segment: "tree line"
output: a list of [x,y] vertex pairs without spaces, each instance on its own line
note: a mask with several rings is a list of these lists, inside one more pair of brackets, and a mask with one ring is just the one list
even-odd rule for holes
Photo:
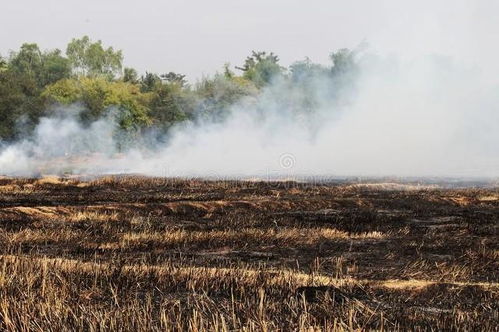
[[212,76],[204,77],[194,84],[189,84],[184,75],[173,72],[157,73],[147,72],[141,76],[134,68],[123,67],[123,56],[122,51],[106,46],[100,41],[93,41],[87,36],[70,40],[64,52],[58,49],[43,51],[36,43],[25,43],[17,50],[4,57],[0,56],[0,142],[8,142],[29,137],[41,118],[53,115],[55,111],[70,105],[77,105],[81,110],[77,113],[82,125],[87,125],[112,113],[120,130],[133,139],[151,129],[166,134],[173,125],[183,122],[204,119],[212,121],[223,120],[231,111],[233,105],[248,97],[255,98],[268,86],[278,80],[284,85],[300,90],[299,101],[290,97],[290,107],[302,111],[313,110],[315,102],[312,81],[318,78],[328,79],[331,96],[340,90],[342,84],[355,70],[355,52],[345,49],[332,53],[330,66],[316,64],[307,59],[294,63],[288,69],[280,65],[278,56],[270,52],[253,52],[244,61],[242,65],[231,68],[228,64]]

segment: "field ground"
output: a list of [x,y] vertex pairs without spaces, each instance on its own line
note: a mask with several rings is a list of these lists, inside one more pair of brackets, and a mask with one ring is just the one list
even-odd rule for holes
[[133,177],[106,177],[84,182],[73,179],[0,179],[0,329],[49,331],[74,330],[142,330],[245,331],[382,330],[440,330],[497,331],[499,322],[499,189],[444,189],[382,184],[307,184],[292,182],[253,182],[182,180]]

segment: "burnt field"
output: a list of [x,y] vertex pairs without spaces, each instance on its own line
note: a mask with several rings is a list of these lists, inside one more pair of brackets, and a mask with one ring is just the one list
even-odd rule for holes
[[252,182],[184,180],[132,177],[108,177],[89,181],[70,179],[0,179],[0,328],[10,330],[170,330],[219,331],[368,330],[497,330],[499,302],[499,189],[450,189],[384,184],[307,184],[292,182]]

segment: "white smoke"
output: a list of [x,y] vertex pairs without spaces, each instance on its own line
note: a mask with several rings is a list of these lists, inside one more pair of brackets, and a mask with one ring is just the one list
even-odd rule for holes
[[[42,173],[73,174],[134,173],[163,176],[236,177],[318,176],[404,176],[499,177],[499,109],[498,76],[475,67],[460,64],[449,58],[430,56],[409,60],[370,55],[364,55],[359,61],[359,72],[354,84],[336,94],[331,92],[331,81],[320,75],[314,76],[306,93],[284,80],[277,80],[263,90],[255,99],[234,105],[229,116],[224,122],[183,125],[173,129],[169,141],[152,147],[139,146],[122,154],[116,148],[115,126],[111,116],[84,127],[71,115],[41,119],[33,138],[7,146],[0,150],[0,175],[36,175]],[[313,114],[297,108],[301,100],[309,96],[315,102]]]
[[[233,112],[234,116],[221,127],[210,127],[180,132],[162,154],[174,173],[187,171],[202,175],[208,170],[230,175],[275,174],[305,175],[428,176],[499,176],[499,99],[494,85],[487,83],[487,78],[475,69],[459,68],[442,58],[429,57],[407,63],[397,63],[377,58],[367,59],[362,65],[360,79],[352,97],[344,103],[328,99],[327,94],[321,95],[317,118],[309,120],[319,122],[311,127],[299,122],[290,122],[288,109],[275,109],[275,98],[294,98],[293,91],[276,83],[257,101],[270,115],[262,121],[248,110],[238,109]],[[293,167],[285,167],[279,163],[283,154],[293,156]],[[315,86],[328,84],[319,80]],[[309,129],[316,130],[311,137]]]

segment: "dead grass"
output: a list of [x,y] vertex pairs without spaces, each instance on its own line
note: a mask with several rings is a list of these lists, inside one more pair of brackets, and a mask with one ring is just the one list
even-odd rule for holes
[[274,230],[262,230],[252,229],[231,230],[202,232],[179,230],[180,231],[154,232],[129,233],[122,235],[118,243],[110,243],[103,245],[103,248],[125,248],[130,249],[153,248],[178,247],[193,245],[200,247],[244,246],[249,247],[261,245],[272,245],[276,246],[297,245],[318,245],[322,242],[343,239],[343,240],[354,239],[379,239],[383,238],[383,234],[379,232],[371,232],[356,234],[352,234],[334,229],[310,229],[298,228]]
[[498,242],[499,192],[494,189],[441,189],[398,184],[352,185],[309,184],[290,181],[225,181],[221,182],[135,177],[106,177],[84,181],[80,179],[0,179],[0,329],[16,331],[107,330],[162,331],[311,331],[394,330],[496,330],[499,310]]

